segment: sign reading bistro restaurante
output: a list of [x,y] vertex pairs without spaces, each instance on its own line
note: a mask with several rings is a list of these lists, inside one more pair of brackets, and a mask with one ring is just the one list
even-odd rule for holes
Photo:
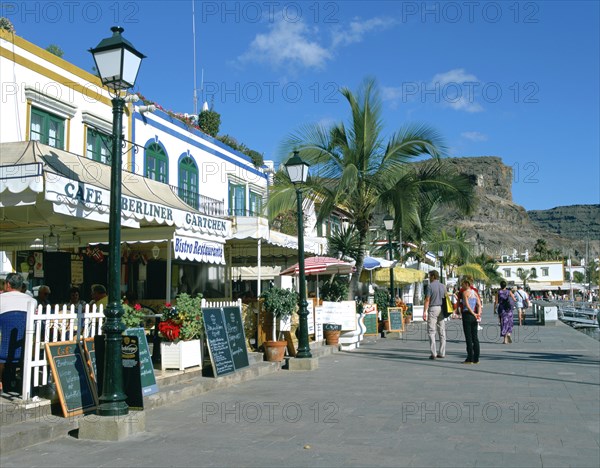
[[212,242],[208,240],[186,237],[175,234],[173,238],[173,242],[175,258],[180,259],[184,259],[207,263],[225,264],[224,251],[224,244],[217,242]]

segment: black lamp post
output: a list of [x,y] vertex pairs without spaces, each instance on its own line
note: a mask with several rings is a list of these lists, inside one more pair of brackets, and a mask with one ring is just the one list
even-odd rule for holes
[[299,277],[299,324],[298,351],[295,358],[312,358],[310,350],[308,335],[308,304],[306,298],[305,269],[304,258],[304,243],[303,220],[302,195],[300,185],[307,181],[309,164],[302,160],[299,156],[298,151],[294,151],[293,156],[284,164],[289,177],[295,188],[297,197],[298,249]]
[[444,283],[444,278],[443,261],[443,257],[444,255],[443,250],[439,250],[438,252],[438,256],[440,263],[440,281],[443,285]]
[[88,50],[93,56],[98,74],[103,85],[107,87],[112,98],[113,112],[111,167],[111,182],[109,227],[108,303],[105,312],[106,320],[102,328],[105,338],[104,372],[102,394],[99,399],[98,414],[102,416],[116,416],[129,414],[123,389],[123,381],[121,351],[121,335],[125,328],[121,320],[123,313],[120,290],[121,234],[122,134],[122,114],[126,103],[121,93],[134,85],[141,62],[145,56],[135,49],[132,45],[120,35],[125,30],[120,27],[112,27],[113,36],[102,40],[96,48]]
[[[394,218],[389,214],[384,217],[383,222],[388,234],[388,238],[389,260],[393,262],[393,250],[391,236],[393,230],[394,224]],[[395,299],[394,276],[394,264],[390,268],[390,307],[395,307]]]

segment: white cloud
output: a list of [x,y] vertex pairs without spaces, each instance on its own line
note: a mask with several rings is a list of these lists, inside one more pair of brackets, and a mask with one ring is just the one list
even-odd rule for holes
[[432,82],[434,83],[438,82],[443,85],[445,84],[452,83],[474,82],[478,81],[476,76],[472,74],[466,73],[464,69],[454,69],[447,72],[437,74],[433,77]]
[[332,32],[331,43],[329,47],[322,45],[318,35],[319,31],[316,27],[309,28],[303,21],[291,22],[282,20],[269,25],[266,33],[257,34],[250,44],[247,51],[237,58],[237,63],[265,63],[277,68],[284,66],[295,66],[322,69],[334,56],[334,51],[340,48],[363,41],[368,33],[385,29],[394,25],[396,21],[391,19],[374,17],[363,21],[356,19],[346,26],[336,26]]
[[294,23],[282,21],[271,25],[267,34],[257,34],[249,46],[249,50],[237,58],[241,63],[250,62],[267,63],[275,67],[295,65],[310,68],[323,68],[327,60],[331,59],[332,53],[308,37],[315,32],[309,30],[303,22]]
[[389,28],[395,24],[395,20],[388,18],[382,18],[377,17],[365,20],[356,19],[350,23],[350,25],[346,27],[337,27],[332,34],[332,48],[336,48],[340,46],[345,46],[360,42],[364,39],[365,34],[373,30],[381,31],[381,30]]
[[462,137],[472,141],[478,142],[481,141],[486,141],[488,140],[488,136],[479,132],[475,131],[469,131],[465,132],[462,132],[461,135]]
[[460,110],[472,113],[484,111],[483,107],[475,101],[475,92],[479,88],[480,82],[475,75],[467,73],[464,69],[460,68],[437,74],[433,78],[429,84],[432,90],[434,88],[438,98],[443,104],[456,110]]

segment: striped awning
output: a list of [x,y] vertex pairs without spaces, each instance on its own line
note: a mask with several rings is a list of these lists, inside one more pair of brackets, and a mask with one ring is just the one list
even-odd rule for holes
[[[332,257],[323,257],[318,256],[305,259],[305,275],[310,276],[310,275],[327,274],[350,274],[354,269],[354,265]],[[281,272],[280,274],[289,276],[298,275],[299,273],[299,264],[296,264],[291,267]]]

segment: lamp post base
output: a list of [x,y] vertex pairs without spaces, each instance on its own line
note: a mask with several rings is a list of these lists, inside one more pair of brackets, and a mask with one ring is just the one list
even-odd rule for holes
[[307,371],[314,370],[318,368],[318,358],[314,358],[309,358],[300,359],[294,358],[290,358],[288,362],[288,370],[293,371]]
[[116,416],[100,417],[96,415],[89,415],[80,419],[78,437],[78,439],[112,441],[119,441],[146,431],[146,420],[144,411],[134,411],[124,416]]

